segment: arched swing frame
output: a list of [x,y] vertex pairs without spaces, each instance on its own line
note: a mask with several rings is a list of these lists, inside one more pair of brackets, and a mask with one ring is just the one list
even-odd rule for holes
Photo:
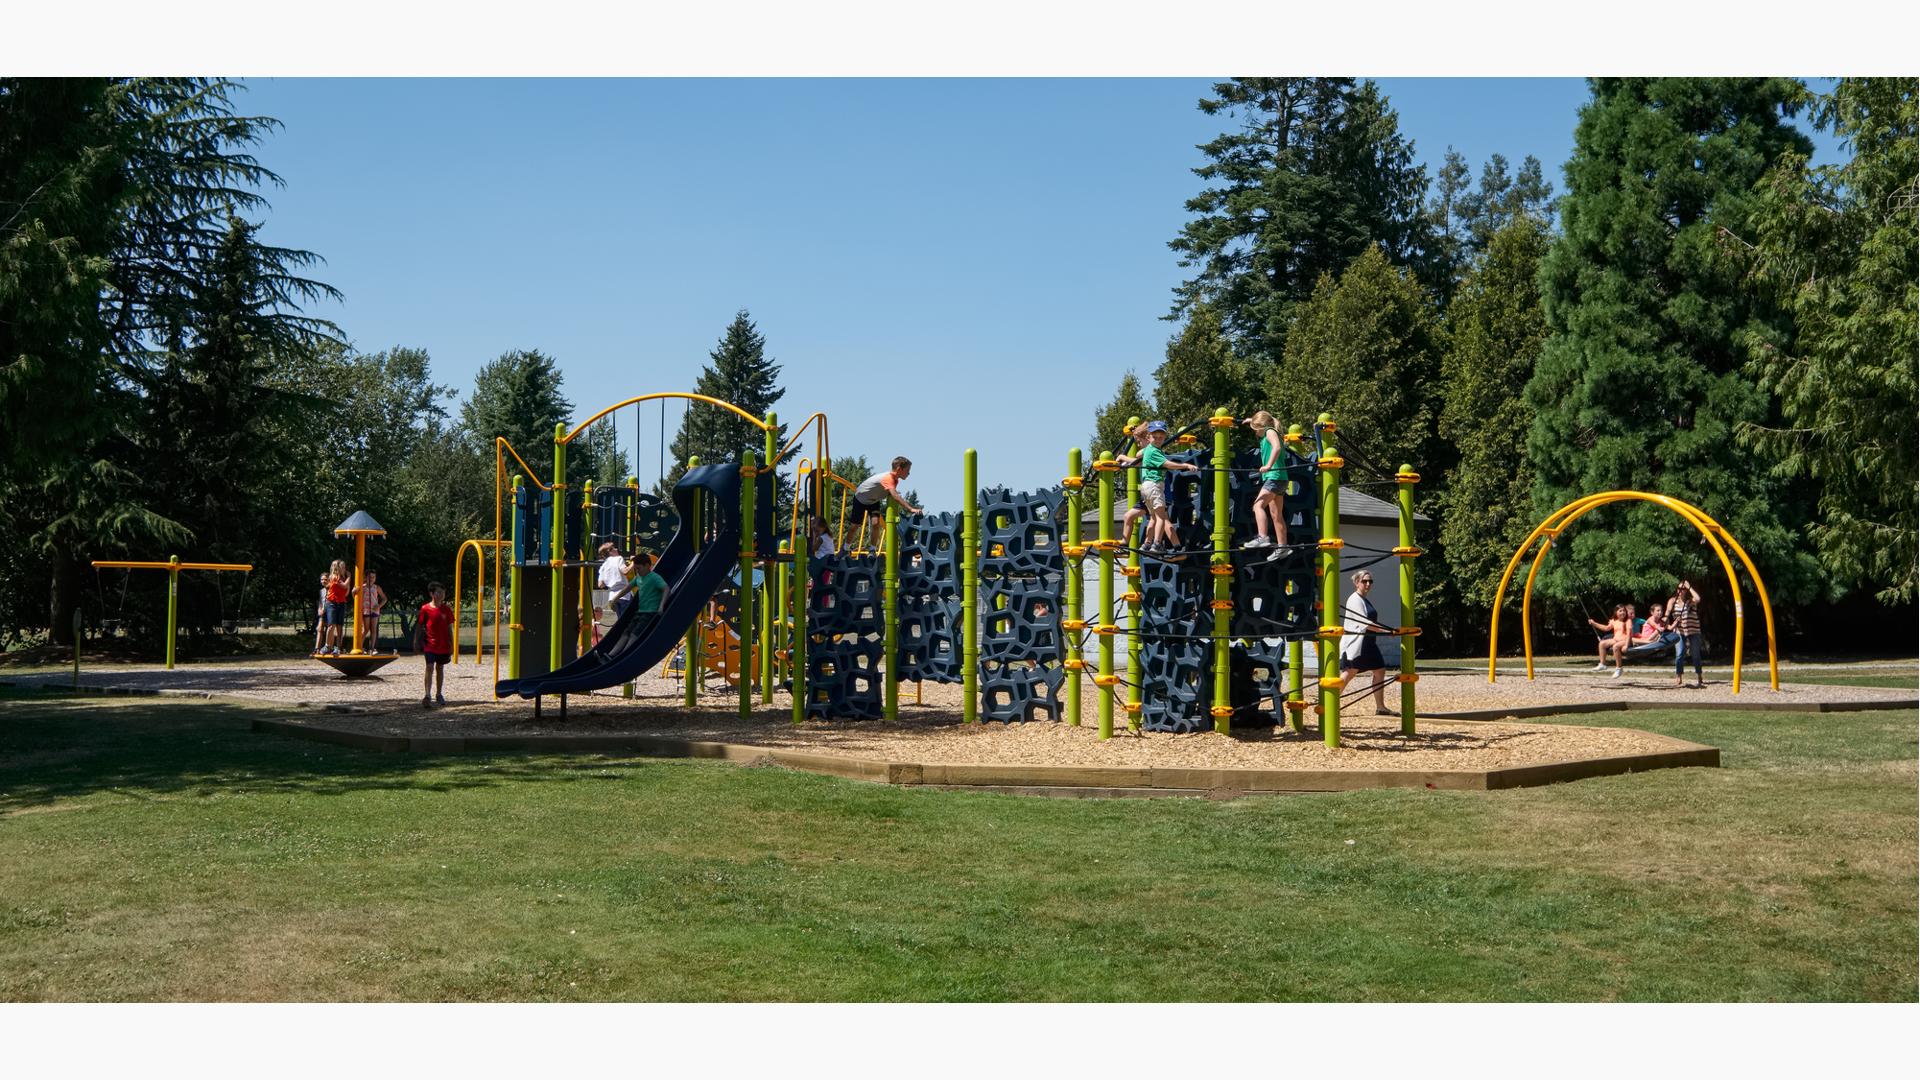
[[1554,540],[1583,515],[1602,506],[1625,502],[1645,502],[1664,507],[1694,526],[1713,550],[1726,575],[1734,605],[1734,643],[1732,689],[1737,695],[1741,687],[1744,638],[1744,597],[1727,551],[1730,547],[1749,575],[1761,602],[1767,634],[1770,687],[1778,692],[1779,682],[1776,637],[1769,595],[1753,561],[1730,533],[1710,515],[1691,503],[1670,496],[1627,490],[1616,490],[1587,495],[1558,509],[1537,526],[1515,552],[1502,575],[1491,609],[1488,656],[1488,682],[1496,682],[1499,616],[1505,592],[1522,559],[1539,542],[1523,586],[1522,613],[1523,650],[1528,680],[1534,678],[1530,610],[1532,587],[1540,567]]

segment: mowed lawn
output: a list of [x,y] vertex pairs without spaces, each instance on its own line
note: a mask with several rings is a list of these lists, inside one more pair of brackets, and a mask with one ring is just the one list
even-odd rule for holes
[[390,756],[250,733],[251,709],[202,701],[0,698],[0,999],[681,1000],[1916,1000],[1916,712],[1770,715],[1647,711],[1610,720],[1721,746],[1726,768],[1663,771],[1494,794],[1392,791],[1233,800],[1061,800],[895,789],[769,768],[611,758]]

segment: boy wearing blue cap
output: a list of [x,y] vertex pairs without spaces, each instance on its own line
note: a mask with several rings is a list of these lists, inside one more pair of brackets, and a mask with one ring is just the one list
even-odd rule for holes
[[1147,442],[1138,456],[1130,455],[1115,459],[1123,466],[1139,465],[1141,469],[1140,500],[1150,516],[1143,552],[1159,554],[1179,546],[1180,540],[1169,515],[1165,491],[1165,475],[1168,470],[1199,471],[1194,464],[1170,461],[1161,448],[1168,439],[1169,433],[1165,422],[1155,420],[1143,424],[1136,431]]

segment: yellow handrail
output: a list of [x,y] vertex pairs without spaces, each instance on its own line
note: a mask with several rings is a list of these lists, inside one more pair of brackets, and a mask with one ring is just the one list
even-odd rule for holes
[[[484,591],[486,563],[484,548],[492,547],[497,549],[506,545],[506,540],[466,539],[456,552],[452,609],[455,640],[450,663],[457,664],[460,651],[456,643],[460,625],[459,619],[460,599],[462,592],[461,578],[465,552],[469,547],[475,551],[477,562],[477,577],[479,587]],[[476,624],[476,638],[474,662],[480,664],[484,638],[484,620],[485,606],[483,598],[477,605]],[[497,613],[498,600],[496,595],[495,602],[496,652],[498,620]]]
[[251,564],[229,564],[151,561],[94,560],[91,565],[96,568],[154,569],[175,570],[250,571],[254,568]]

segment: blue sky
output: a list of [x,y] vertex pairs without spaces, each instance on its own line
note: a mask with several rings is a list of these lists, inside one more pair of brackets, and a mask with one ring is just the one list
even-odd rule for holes
[[[511,348],[538,348],[558,358],[579,417],[638,393],[688,389],[735,310],[748,309],[783,369],[783,419],[827,411],[837,454],[914,458],[913,486],[935,511],[958,505],[962,451],[978,447],[982,484],[1051,485],[1126,369],[1149,377],[1174,326],[1160,319],[1182,274],[1166,244],[1183,222],[1202,143],[1229,121],[1196,110],[1207,79],[847,80],[250,80],[236,106],[286,124],[256,151],[287,183],[271,193],[265,238],[319,252],[327,261],[318,276],[344,291],[344,303],[319,307],[364,351],[403,345],[428,349],[438,379],[465,393],[480,365]],[[1379,79],[1430,172],[1451,143],[1475,169],[1492,153],[1539,156],[1558,191],[1585,85],[1580,79]],[[651,405],[637,430],[636,409],[622,410],[619,433],[644,479],[658,473],[659,406]],[[677,402],[667,409],[668,438],[680,416]]]

